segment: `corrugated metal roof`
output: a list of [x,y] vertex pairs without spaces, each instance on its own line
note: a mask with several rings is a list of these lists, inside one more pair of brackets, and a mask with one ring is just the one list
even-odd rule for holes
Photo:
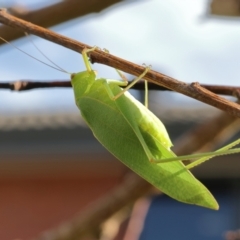
[[0,119],[0,129],[5,131],[17,129],[20,130],[34,129],[55,128],[71,128],[76,126],[80,126],[85,124],[83,120],[79,114],[73,113],[51,113],[39,114],[33,113],[35,114],[15,115],[9,115],[1,116]]
[[[69,113],[60,112],[56,113],[38,113],[40,114],[35,113],[31,114],[31,113],[19,115],[19,114],[4,115],[0,116],[0,131],[17,130],[40,129],[50,128],[52,129],[63,128],[73,128],[77,126],[84,126],[86,125],[79,113],[75,112]],[[210,110],[206,108],[198,109],[183,109],[178,108],[169,110],[166,109],[161,111],[158,116],[164,123],[171,122],[197,122],[210,117],[219,111],[218,110],[212,109]]]

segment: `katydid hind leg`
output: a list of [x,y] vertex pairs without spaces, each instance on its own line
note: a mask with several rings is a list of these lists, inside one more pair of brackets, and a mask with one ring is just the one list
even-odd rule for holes
[[212,158],[218,156],[240,153],[240,148],[232,148],[235,146],[239,144],[240,144],[240,139],[237,139],[237,140],[221,148],[214,152],[210,152],[195,154],[182,156],[178,156],[173,158],[169,158],[153,161],[156,163],[165,163],[175,161],[180,161],[185,160],[198,159],[186,166],[188,167],[186,168],[190,169]]
[[[240,143],[240,139],[237,139],[237,140],[221,148],[214,152],[215,153],[218,155],[207,157],[203,157],[187,165],[187,169],[190,169],[195,167],[207,161],[216,156],[226,155],[231,154],[240,153],[240,148],[232,148],[235,146],[239,144]],[[222,155],[221,153],[222,151]]]

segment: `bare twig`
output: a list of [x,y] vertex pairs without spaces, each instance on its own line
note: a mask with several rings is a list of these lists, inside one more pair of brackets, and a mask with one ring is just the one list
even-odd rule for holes
[[[223,98],[213,93],[202,87],[197,83],[187,84],[152,70],[146,73],[146,76],[143,78],[154,83],[198,100],[213,106],[222,110],[234,116],[240,117],[240,105]],[[33,24],[9,15],[4,9],[0,9],[0,22],[7,25],[38,36],[61,45],[78,52],[82,52],[83,48],[89,48],[90,46],[76,41]],[[96,62],[104,64],[134,75],[139,76],[145,69],[144,67],[130,62],[114,56],[100,50],[96,50],[91,53],[91,59],[93,63]]]
[[[70,81],[40,81],[18,80],[20,81],[2,82],[0,84],[0,89],[8,89],[14,91],[24,91],[34,89],[43,88],[68,87],[72,87]],[[236,96],[236,92],[240,91],[240,87],[229,86],[213,85],[209,85],[201,84],[201,86],[216,94],[224,95],[229,96]],[[157,85],[153,83],[149,83],[148,88],[150,90],[171,91],[170,89]],[[133,89],[140,90],[144,90],[145,86],[143,81],[139,81],[139,82],[135,84],[132,88]]]
[[[15,16],[30,22],[32,22],[43,27],[47,28],[55,25],[90,13],[94,13],[99,12],[109,7],[118,2],[122,2],[119,0],[100,0],[102,1],[94,0],[87,0],[89,1],[81,0],[65,0],[60,2],[53,5],[48,6],[44,8],[33,11],[30,12],[24,9],[13,8],[9,9],[12,15],[16,15]],[[0,26],[0,36],[9,41],[25,36],[22,31],[12,31],[12,29],[6,26]],[[0,46],[2,43],[0,41]]]
[[56,87],[60,88],[67,87],[72,87],[70,81],[58,81],[46,82],[36,81],[32,82],[27,80],[19,80],[21,81],[9,82],[4,82],[0,83],[0,89],[8,89],[14,91],[24,91],[33,89],[44,88],[51,88]]

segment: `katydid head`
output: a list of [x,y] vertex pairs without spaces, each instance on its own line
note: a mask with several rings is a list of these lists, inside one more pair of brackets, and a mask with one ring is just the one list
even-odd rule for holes
[[94,82],[96,78],[96,72],[93,70],[89,71],[84,71],[76,73],[71,74],[71,83],[73,87],[75,96],[76,99],[80,97],[86,92],[88,91],[91,86]]

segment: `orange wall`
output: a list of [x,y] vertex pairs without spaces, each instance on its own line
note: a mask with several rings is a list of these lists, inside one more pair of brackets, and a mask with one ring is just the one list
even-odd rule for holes
[[[43,231],[56,227],[61,223],[73,217],[93,201],[97,200],[100,196],[106,193],[121,181],[122,177],[126,171],[125,167],[116,161],[109,164],[104,163],[82,162],[80,166],[79,163],[71,164],[71,168],[77,170],[75,172],[68,168],[65,168],[59,163],[56,171],[51,174],[44,174],[44,170],[37,172],[32,171],[28,174],[19,174],[17,177],[10,174],[0,177],[0,239],[9,240],[17,239],[26,240],[36,237]],[[40,166],[32,166],[32,169],[41,169]],[[100,167],[106,170],[98,171]],[[44,166],[47,170],[46,162]],[[8,172],[12,169],[9,167]],[[36,165],[41,164],[36,162]]]

